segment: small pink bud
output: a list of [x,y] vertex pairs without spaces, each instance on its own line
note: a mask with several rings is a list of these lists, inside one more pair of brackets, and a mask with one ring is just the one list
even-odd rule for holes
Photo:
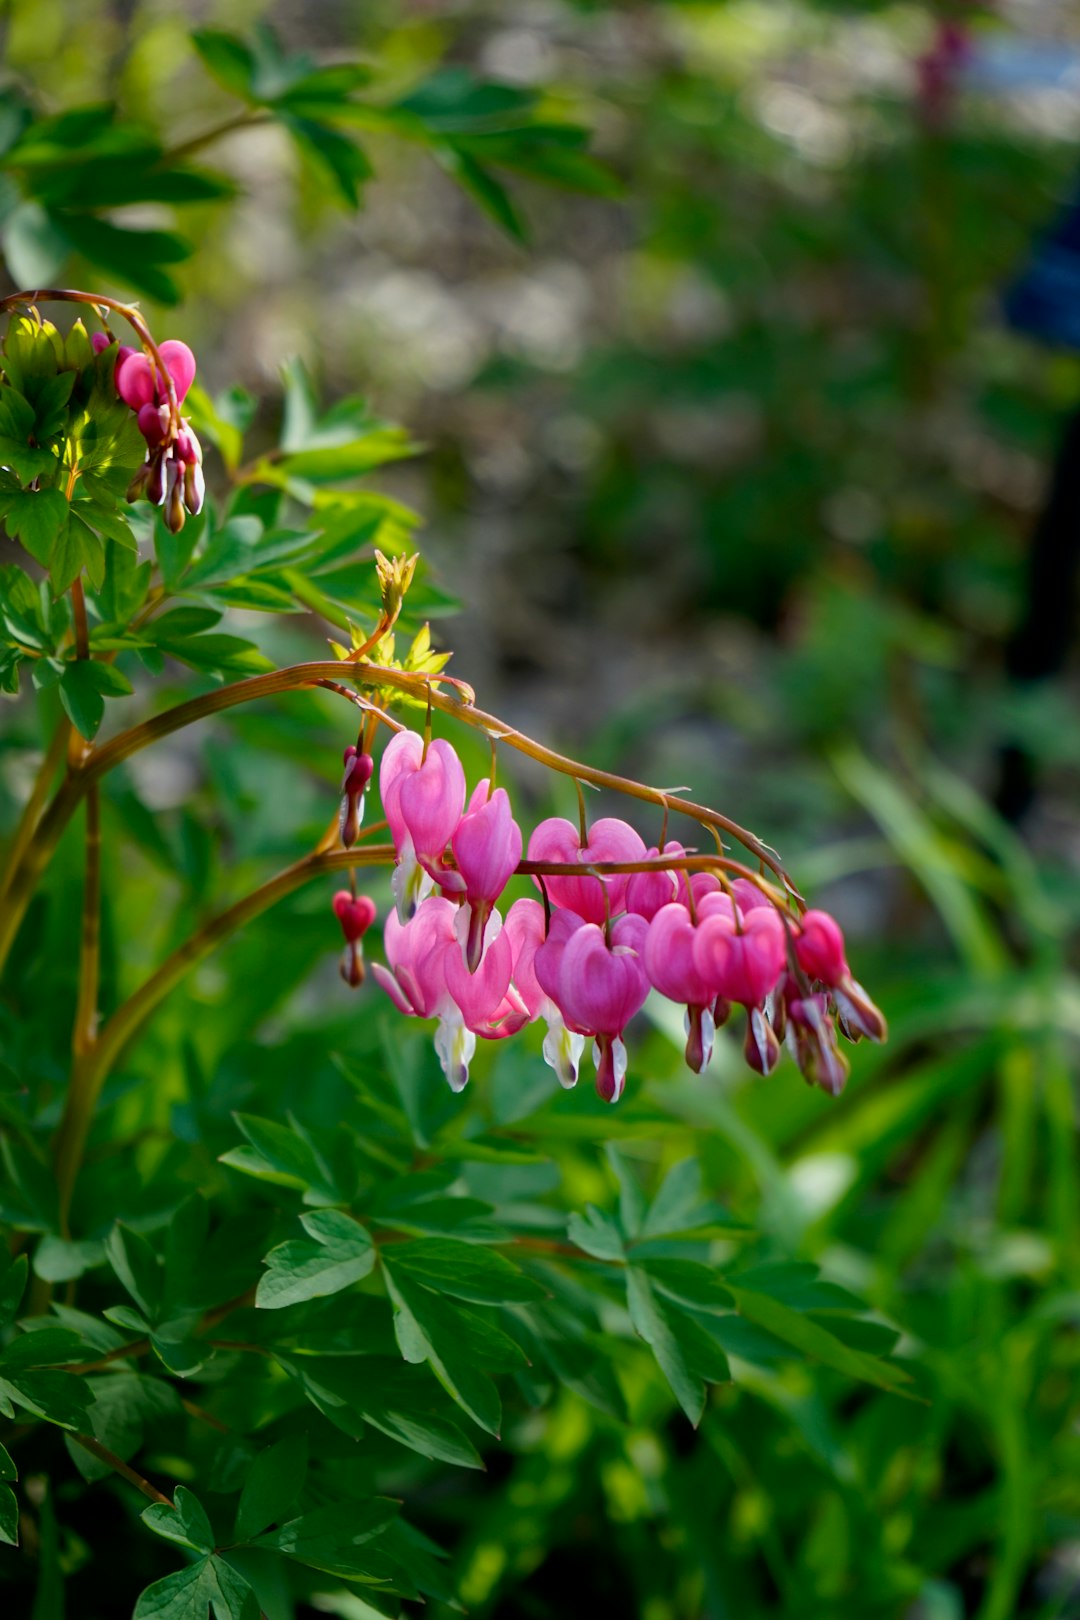
[[167,426],[163,426],[159,408],[154,404],[148,403],[141,406],[137,413],[137,423],[140,431],[150,447],[155,450],[165,442]]
[[800,966],[809,978],[833,988],[850,975],[845,956],[843,935],[839,926],[827,912],[811,909],[803,916],[795,944],[796,956]]
[[373,774],[374,764],[370,755],[357,753],[356,748],[350,746],[344,750],[344,770],[339,818],[339,839],[346,849],[353,847],[359,836],[363,818],[365,789]]
[[360,939],[376,919],[377,913],[375,904],[370,897],[363,895],[353,896],[348,890],[341,890],[333,898],[333,909],[341,925],[346,942],[352,943]]

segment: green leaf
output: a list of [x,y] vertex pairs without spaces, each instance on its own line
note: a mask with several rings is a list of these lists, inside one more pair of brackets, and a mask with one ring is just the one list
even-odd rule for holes
[[394,1329],[403,1358],[413,1364],[427,1361],[447,1392],[482,1428],[498,1437],[502,1404],[495,1386],[468,1355],[463,1343],[459,1317],[453,1308],[423,1288],[391,1272],[383,1259],[383,1272],[394,1309]]
[[84,738],[91,741],[96,734],[104,717],[105,697],[131,694],[131,684],[125,676],[113,666],[94,659],[82,659],[65,663],[59,689],[61,700],[70,720]]
[[645,1272],[656,1289],[682,1304],[697,1310],[709,1312],[729,1312],[734,1306],[733,1296],[721,1280],[715,1267],[692,1261],[648,1258],[644,1260],[635,1259],[635,1268]]
[[177,233],[150,229],[133,229],[120,226],[88,213],[57,210],[52,217],[75,251],[131,288],[167,305],[176,304],[179,296],[178,286],[160,266],[180,262],[190,256],[192,246]]
[[56,1366],[86,1359],[89,1348],[78,1334],[66,1328],[50,1325],[45,1318],[44,1325],[22,1332],[0,1351],[0,1367],[6,1375],[14,1376],[19,1369]]
[[396,1275],[403,1271],[429,1288],[465,1301],[496,1304],[537,1300],[545,1297],[545,1290],[504,1256],[454,1239],[433,1238],[419,1240],[394,1249],[393,1266]]
[[585,1216],[573,1212],[568,1218],[567,1229],[570,1239],[587,1254],[601,1260],[620,1261],[625,1260],[625,1250],[621,1233],[613,1220],[593,1205],[587,1205]]
[[[124,1461],[131,1458],[143,1445],[147,1431],[160,1426],[163,1420],[174,1420],[182,1414],[180,1398],[174,1386],[162,1379],[130,1370],[122,1369],[87,1378],[86,1382],[92,1396],[87,1431]],[[107,1478],[111,1467],[74,1443],[68,1443],[69,1453],[82,1476],[89,1481]],[[95,1347],[101,1355],[118,1346],[114,1343],[104,1343]]]
[[6,1449],[0,1444],[0,1481],[15,1481],[18,1477],[18,1473],[14,1463]]
[[221,1156],[222,1162],[255,1177],[303,1190],[312,1196],[312,1201],[331,1204],[343,1201],[343,1191],[337,1186],[330,1168],[321,1160],[309,1142],[295,1131],[274,1121],[237,1113],[233,1118],[252,1146],[232,1150]]
[[88,1412],[90,1394],[84,1380],[68,1372],[45,1370],[24,1371],[20,1369],[9,1376],[0,1373],[0,1402],[14,1403],[57,1426],[85,1431],[89,1423]]
[[911,1391],[903,1387],[911,1382],[909,1375],[901,1368],[889,1363],[879,1362],[867,1355],[845,1345],[824,1327],[769,1296],[742,1289],[729,1281],[727,1285],[740,1315],[802,1353],[831,1367],[848,1377],[872,1384],[891,1393],[911,1396]]
[[7,1484],[0,1484],[0,1542],[13,1546],[19,1546],[18,1535],[19,1514],[18,1501],[14,1493]]
[[51,583],[54,596],[60,597],[85,568],[92,584],[100,585],[104,575],[104,550],[99,537],[81,521],[76,519],[69,509],[68,522],[61,528],[51,557],[50,568]]
[[454,143],[443,141],[434,146],[434,153],[441,166],[469,193],[487,215],[511,238],[523,245],[528,241],[528,235],[524,224],[504,186],[470,154]]
[[142,1514],[142,1522],[158,1536],[199,1551],[211,1551],[215,1545],[213,1533],[208,1517],[195,1496],[183,1486],[176,1486],[173,1506],[153,1502]]
[[216,29],[197,29],[192,31],[190,38],[206,68],[219,83],[232,94],[243,100],[254,100],[253,87],[256,66],[254,57],[248,47],[234,35]]
[[387,1584],[393,1575],[392,1567],[367,1545],[397,1517],[401,1504],[389,1499],[376,1497],[363,1502],[344,1501],[311,1511],[258,1538],[254,1545],[277,1550],[311,1567],[348,1577],[373,1579],[379,1584]]
[[120,512],[99,498],[77,495],[72,504],[72,510],[86,525],[102,536],[133,552],[137,552],[137,541],[128,521]]
[[647,1274],[632,1265],[626,1272],[628,1309],[635,1329],[650,1346],[662,1371],[685,1414],[695,1427],[700,1422],[705,1403],[705,1381],[725,1381],[730,1375],[726,1360],[721,1350],[696,1323],[682,1313],[668,1307],[655,1297]]
[[164,1281],[164,1272],[157,1255],[145,1237],[117,1222],[112,1229],[106,1242],[106,1253],[115,1274],[148,1321],[155,1322],[161,1301]]
[[142,1592],[136,1605],[133,1620],[207,1620],[212,1611],[213,1620],[259,1620],[259,1605],[252,1588],[225,1560],[215,1554],[203,1558],[185,1569],[156,1582]]
[[[54,487],[31,492],[27,491],[0,496],[0,510],[9,535],[21,542],[32,557],[44,567],[48,568],[54,546],[68,519],[69,506],[62,492]],[[4,458],[3,445],[0,441],[0,459]]]
[[27,1255],[22,1254],[13,1260],[5,1252],[0,1258],[0,1325],[6,1325],[13,1321],[24,1293],[28,1275],[29,1264]]
[[246,1541],[284,1519],[303,1487],[307,1471],[308,1448],[306,1434],[290,1436],[264,1449],[255,1459],[245,1480],[238,1507],[235,1526],[236,1541]]
[[301,1216],[301,1223],[314,1241],[291,1240],[279,1245],[266,1256],[267,1273],[259,1280],[255,1303],[258,1308],[278,1309],[309,1299],[338,1293],[369,1274],[374,1269],[376,1253],[368,1232],[352,1218],[336,1209],[325,1209]]
[[256,673],[272,668],[273,664],[255,645],[241,638],[224,634],[207,634],[184,638],[165,640],[157,633],[155,638],[162,651],[193,668],[214,673]]
[[329,178],[347,207],[356,208],[359,203],[359,187],[371,177],[373,171],[365,152],[356,142],[322,122],[291,112],[281,120],[299,146]]

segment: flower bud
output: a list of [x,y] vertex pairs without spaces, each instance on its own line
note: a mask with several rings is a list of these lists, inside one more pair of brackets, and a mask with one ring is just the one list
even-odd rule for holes
[[130,482],[126,494],[126,498],[129,503],[136,501],[146,493],[151,473],[151,465],[147,460],[138,470]]
[[744,1043],[744,1056],[749,1066],[759,1074],[767,1076],[773,1072],[781,1056],[781,1049],[777,1036],[765,1014],[758,1006],[748,1007],[747,1031]]
[[887,1039],[888,1029],[884,1015],[859,984],[848,976],[833,991],[842,1029],[849,1039],[856,1040],[863,1036],[876,1043],[882,1043]]
[[201,512],[205,497],[205,479],[201,465],[197,462],[189,462],[185,467],[183,479],[184,487],[184,504],[193,516]]
[[795,943],[796,955],[800,966],[809,977],[833,988],[850,974],[845,957],[843,936],[839,926],[827,912],[811,909],[803,916]]
[[375,921],[377,913],[374,902],[366,895],[353,895],[346,889],[335,894],[332,901],[333,909],[339,921],[346,942],[352,944],[359,940]]
[[157,450],[148,459],[148,473],[145,491],[147,499],[154,505],[163,505],[166,497],[166,482],[167,478],[164,453]]
[[186,518],[184,499],[184,485],[177,464],[171,459],[168,464],[168,490],[165,519],[167,526],[173,534],[179,533],[183,528]]
[[344,773],[342,785],[342,796],[339,819],[339,838],[346,849],[353,847],[358,838],[363,816],[365,790],[374,770],[374,763],[370,755],[358,753],[357,749],[351,746],[344,751]]
[[366,970],[361,943],[357,940],[346,944],[342,953],[339,964],[339,973],[344,982],[352,988],[359,988],[366,978]]

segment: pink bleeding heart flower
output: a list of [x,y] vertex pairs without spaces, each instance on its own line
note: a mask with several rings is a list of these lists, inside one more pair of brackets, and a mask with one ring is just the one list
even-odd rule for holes
[[[117,390],[121,398],[136,412],[146,405],[158,406],[168,403],[168,389],[154,362],[142,351],[131,351],[118,362],[115,378]],[[158,346],[159,355],[172,383],[178,405],[183,402],[194,379],[196,368],[195,358],[190,348],[180,340],[167,340]]]
[[693,1072],[701,1073],[712,1057],[715,1027],[711,1008],[716,994],[710,981],[703,976],[695,963],[693,948],[698,926],[683,905],[672,903],[661,908],[650,921],[643,954],[645,970],[654,988],[674,1002],[686,1004],[686,1062]]
[[436,1016],[440,1007],[448,997],[445,974],[446,947],[455,942],[453,927],[455,907],[438,897],[428,897],[408,923],[403,924],[394,911],[386,918],[383,939],[387,965],[372,964],[372,973],[399,1010],[407,1016],[426,1018]]
[[376,907],[370,897],[363,895],[354,896],[348,891],[343,890],[336,893],[331,904],[342,928],[345,944],[339,967],[341,978],[354,989],[364,982],[365,966],[361,940],[376,918]]
[[[586,866],[600,862],[631,862],[643,859],[646,852],[643,840],[629,824],[617,818],[601,818],[588,829],[588,841],[582,846],[579,830],[564,818],[549,818],[537,826],[529,840],[528,859]],[[623,910],[629,874],[609,874],[602,876],[547,875],[543,881],[552,904],[575,912],[589,923],[600,924]]]
[[[522,833],[513,818],[509,797],[502,787],[490,792],[490,782],[485,778],[474,791],[465,814],[454,830],[451,841],[457,871],[446,877],[458,879],[464,890],[464,901],[458,921],[465,963],[471,972],[477,970],[484,954],[487,928],[493,907],[520,862],[523,844]],[[444,880],[444,890],[452,885]]]
[[693,947],[694,963],[702,977],[726,1000],[750,1007],[761,1006],[778,983],[786,963],[786,940],[784,926],[773,907],[754,909],[740,920],[715,910],[702,919],[696,932]]
[[648,926],[639,916],[627,914],[610,927],[610,943],[604,929],[590,922],[575,930],[563,949],[559,975],[560,1003],[568,1024],[593,1031],[597,1092],[606,1101],[617,1102],[625,1086],[627,1056],[622,1036],[627,1024],[642,1006],[651,987],[641,958]]
[[451,1088],[459,1092],[467,1082],[469,1065],[475,1048],[476,1035],[466,1029],[460,1011],[449,992],[445,973],[448,957],[457,950],[454,928],[454,905],[440,897],[430,896],[419,906],[411,920],[403,925],[394,911],[387,918],[384,930],[384,947],[388,965],[372,963],[372,974],[400,1011],[407,1016],[439,1019],[434,1045]]
[[[661,909],[685,896],[685,880],[680,872],[668,870],[654,870],[630,875],[626,886],[625,903],[627,911],[637,913],[650,922]],[[645,859],[656,859],[662,856],[677,857],[685,855],[684,847],[677,842],[669,841],[660,849],[651,846],[646,852]]]
[[380,769],[380,796],[399,860],[391,883],[401,921],[408,921],[437,880],[444,878],[449,870],[443,866],[443,856],[461,817],[465,795],[464,771],[452,746],[440,739],[432,741],[425,755],[423,739],[413,731],[398,732],[384,751]]
[[350,745],[344,751],[343,759],[344,769],[339,816],[339,838],[344,848],[350,849],[358,839],[363,817],[365,791],[374,771],[374,763],[370,755],[358,752],[357,748]]
[[[542,905],[536,900],[525,898],[514,901],[507,914],[504,930],[513,947],[513,982],[531,1021],[543,1017],[547,1027],[542,1049],[545,1062],[553,1069],[561,1085],[569,1089],[576,1084],[581,1056],[585,1040],[584,1034],[569,1029],[555,1000],[541,985],[536,968],[536,957],[545,944],[545,917]],[[559,918],[573,919],[565,938],[577,928],[585,925],[572,912],[555,913],[553,930]],[[564,941],[554,951],[553,980],[556,984]]]
[[[719,1002],[743,1004],[747,1012],[747,1033],[743,1051],[749,1065],[760,1073],[770,1075],[780,1058],[779,1040],[764,1010],[764,1002],[777,986],[786,966],[786,937],[783,924],[772,905],[731,916],[720,910],[718,901],[709,899],[710,912],[699,924],[693,945],[694,963],[704,979],[712,985]],[[714,1016],[723,1010],[717,1005]]]
[[413,771],[404,770],[398,800],[398,812],[412,840],[418,859],[436,879],[443,873],[443,857],[462,816],[465,800],[465,772],[452,745],[441,739],[435,739],[429,745],[426,753]]
[[402,925],[395,912],[388,916],[383,936],[388,965],[372,964],[372,973],[400,1010],[408,1016],[439,1019],[434,1045],[450,1087],[459,1092],[466,1084],[478,1034],[490,1040],[514,1033],[528,1020],[527,1008],[511,989],[512,949],[508,938],[500,947],[501,933],[476,975],[469,974],[462,961],[454,929],[455,905],[444,898],[432,895],[425,899],[409,922]]
[[511,937],[501,927],[476,970],[469,970],[458,950],[448,949],[445,965],[447,989],[460,1011],[466,1029],[487,1039],[499,1039],[517,1032],[529,1019],[527,1006],[511,985],[514,957]]
[[585,921],[574,911],[558,910],[552,913],[543,942],[533,954],[532,969],[538,984],[545,995],[556,1005],[568,1028],[575,1034],[585,1036],[593,1034],[591,1026],[577,1026],[567,1014],[561,995],[561,976],[563,956],[567,945],[575,933],[585,926]]

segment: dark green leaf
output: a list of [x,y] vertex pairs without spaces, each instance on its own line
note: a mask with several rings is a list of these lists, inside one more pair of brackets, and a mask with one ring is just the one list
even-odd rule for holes
[[536,1300],[544,1297],[545,1290],[505,1257],[492,1251],[451,1239],[432,1238],[419,1240],[396,1248],[392,1256],[395,1275],[403,1271],[429,1288],[461,1300],[495,1304]]
[[307,1436],[301,1434],[290,1436],[264,1449],[255,1459],[245,1480],[236,1516],[235,1537],[237,1541],[249,1540],[270,1525],[281,1522],[303,1488],[307,1467]]
[[13,1546],[19,1546],[18,1535],[19,1513],[17,1498],[8,1485],[0,1483],[0,1542]]

